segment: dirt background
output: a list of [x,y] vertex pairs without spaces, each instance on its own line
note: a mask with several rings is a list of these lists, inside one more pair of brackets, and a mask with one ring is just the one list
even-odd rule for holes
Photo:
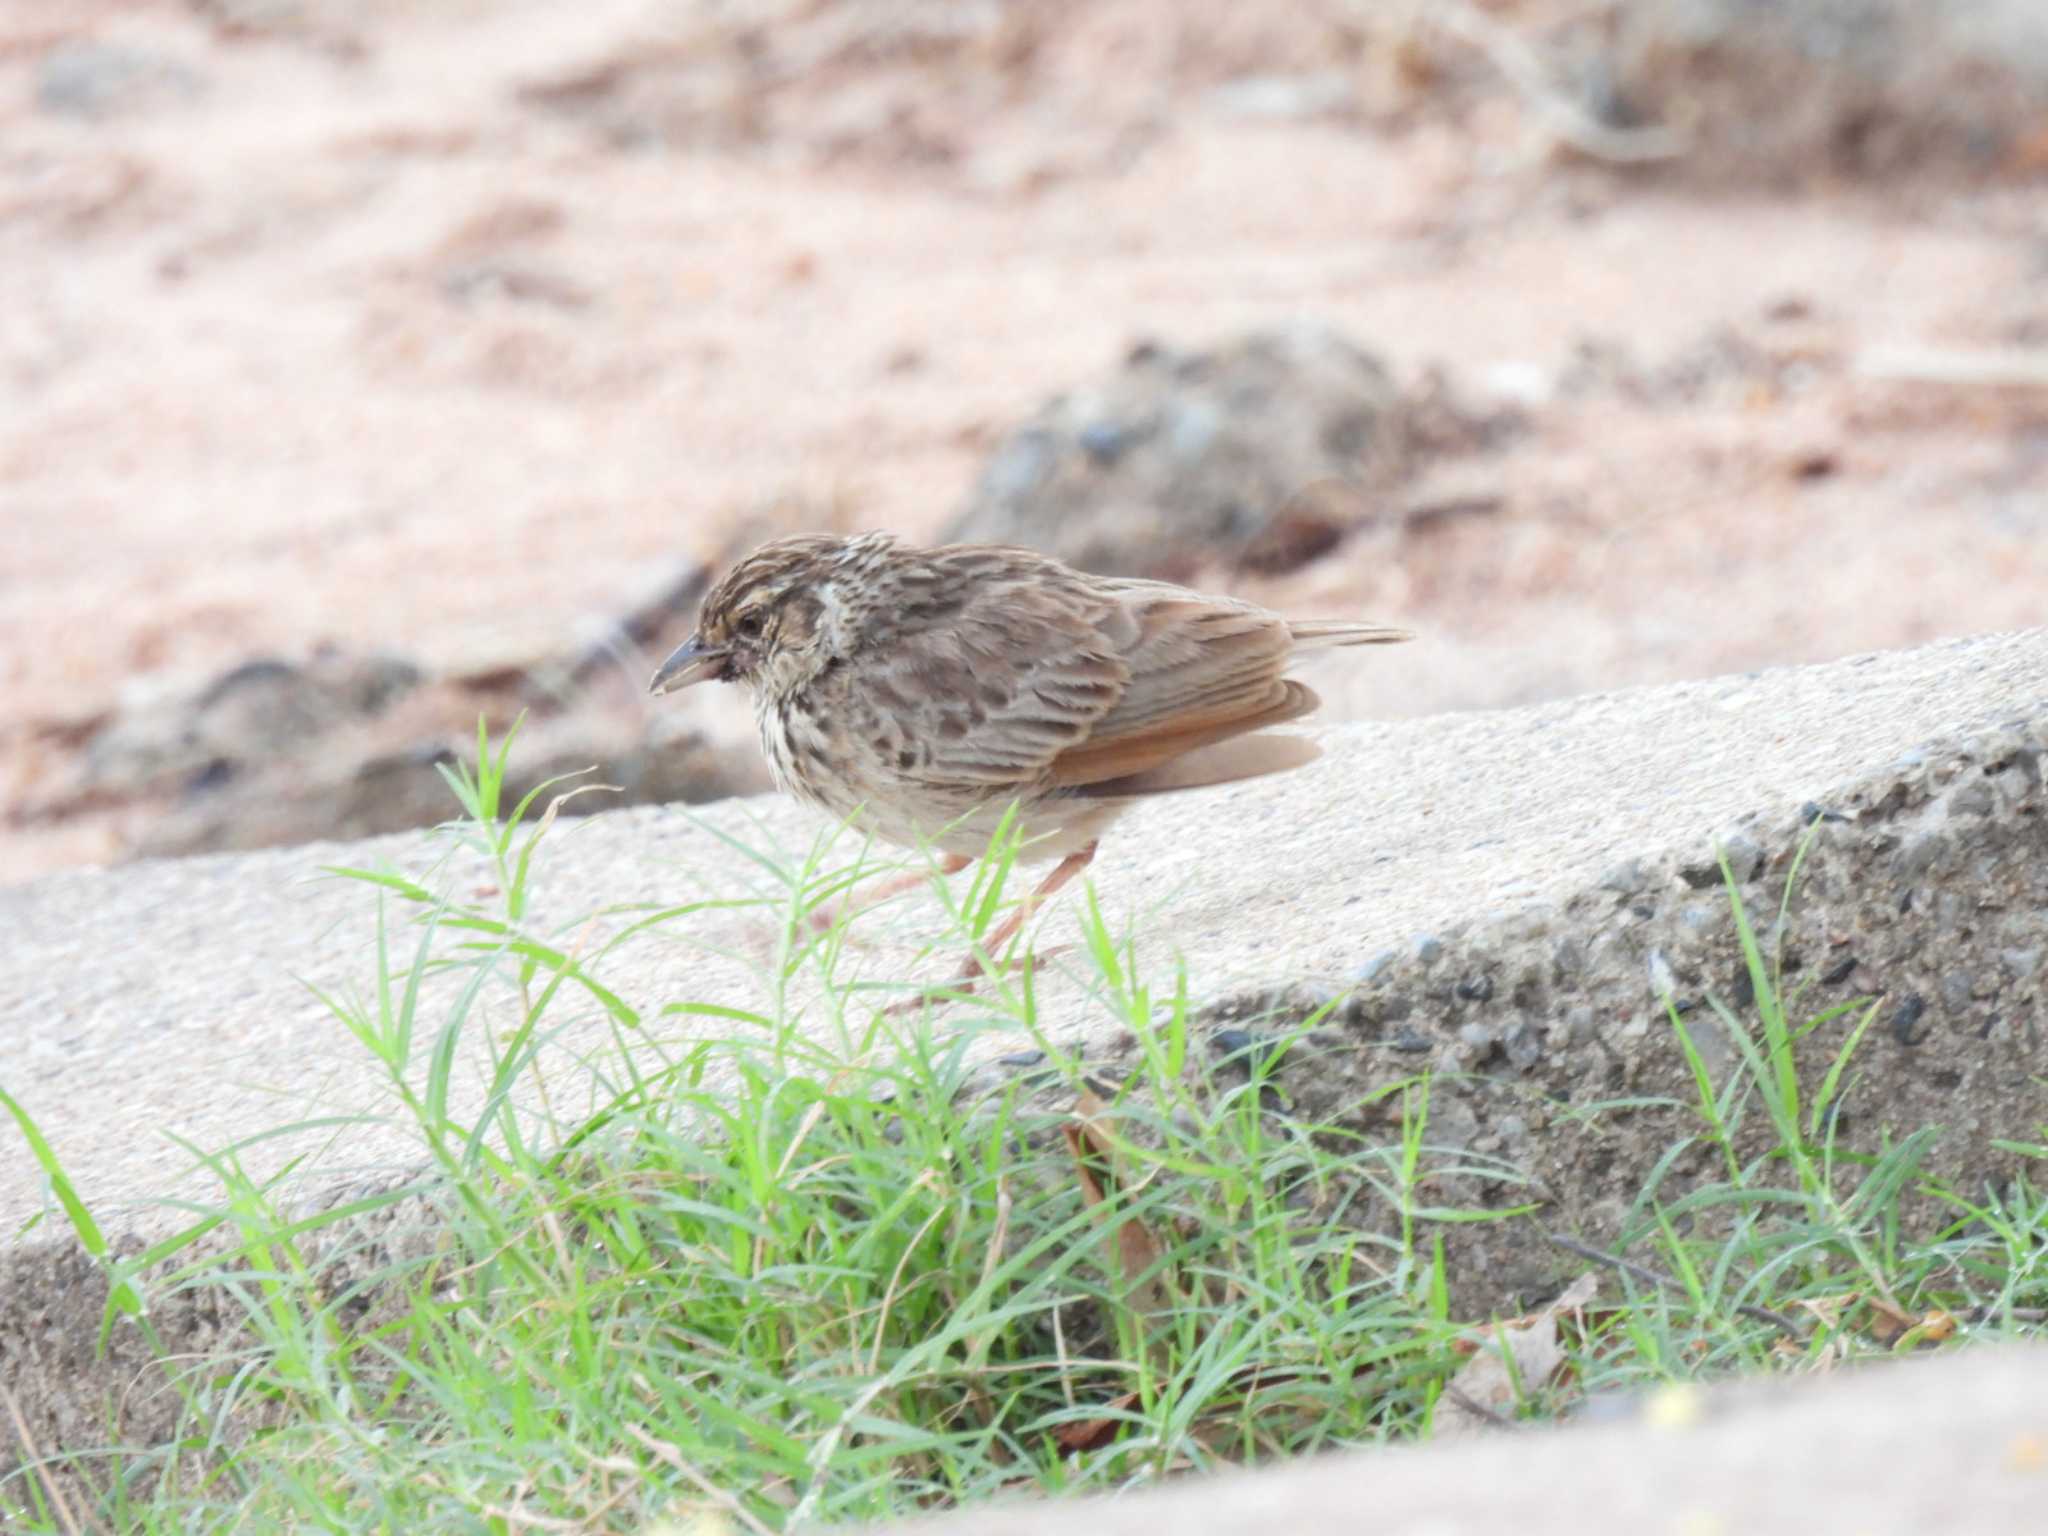
[[706,696],[655,713],[639,691],[659,651],[684,633],[706,571],[764,533],[817,525],[1014,537],[1226,587],[1307,614],[1359,613],[1414,626],[1424,643],[1315,677],[1337,719],[1483,708],[2041,622],[2048,588],[2048,13],[2031,0],[1382,0],[1256,8],[1213,0],[757,0],[750,4],[510,0],[8,0],[0,26],[0,880],[122,857],[382,832],[447,812],[435,772],[478,717],[530,712],[521,775],[595,763],[633,798],[709,798],[761,783],[740,701]]

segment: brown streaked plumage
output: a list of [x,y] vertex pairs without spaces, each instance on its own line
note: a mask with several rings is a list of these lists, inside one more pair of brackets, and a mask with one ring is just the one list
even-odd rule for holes
[[767,543],[737,564],[706,595],[697,632],[659,667],[650,688],[659,695],[708,680],[738,682],[749,690],[776,785],[897,845],[937,847],[955,870],[981,854],[1011,802],[1018,802],[1027,859],[1059,858],[1062,862],[986,945],[995,954],[1039,902],[1087,865],[1102,830],[1136,798],[1281,772],[1313,760],[1319,749],[1302,738],[1263,731],[1307,714],[1320,702],[1307,686],[1283,675],[1303,651],[1406,640],[1405,631],[1367,623],[1287,619],[1249,603],[1159,582],[1091,576],[1027,548],[972,545],[916,549],[883,532],[853,536],[799,535]]

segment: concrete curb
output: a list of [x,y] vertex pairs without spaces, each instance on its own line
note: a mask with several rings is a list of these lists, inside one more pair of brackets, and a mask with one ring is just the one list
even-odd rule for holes
[[[1604,1422],[1325,1457],[1253,1474],[1226,1474],[1124,1497],[973,1509],[895,1529],[921,1536],[1047,1536],[1077,1529],[1099,1536],[1203,1536],[1282,1530],[1297,1536],[1336,1536],[1367,1529],[1381,1536],[1594,1536],[1605,1532],[1798,1533],[1851,1530],[1862,1536],[1920,1536],[1937,1530],[2008,1536],[2038,1531],[2048,1494],[2048,1349],[2018,1346],[1940,1359],[1867,1365],[1818,1379],[1738,1384],[1716,1390],[1670,1389],[1633,1402],[1593,1406]],[[1905,1470],[1933,1465],[1934,1478]]]

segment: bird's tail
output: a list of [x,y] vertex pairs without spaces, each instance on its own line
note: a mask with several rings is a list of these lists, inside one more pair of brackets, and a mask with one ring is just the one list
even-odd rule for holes
[[1361,622],[1337,620],[1288,620],[1288,627],[1296,650],[1311,650],[1352,646],[1400,643],[1413,639],[1412,632],[1397,627]]

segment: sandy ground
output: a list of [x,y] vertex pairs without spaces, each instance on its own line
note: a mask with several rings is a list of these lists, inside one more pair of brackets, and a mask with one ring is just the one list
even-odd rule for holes
[[2048,394],[2039,384],[1897,378],[1995,349],[1990,378],[2038,368],[2048,338],[2048,201],[2024,174],[1704,190],[1680,177],[1622,173],[1549,153],[1533,112],[1474,65],[1453,81],[1409,78],[1385,35],[1247,18],[1222,5],[1073,0],[1042,6],[439,3],[0,5],[0,878],[120,856],[152,810],[67,795],[93,733],[124,709],[192,689],[249,657],[397,650],[439,675],[485,674],[591,638],[739,527],[807,521],[931,533],[958,507],[996,437],[1055,391],[1111,367],[1137,337],[1203,344],[1306,315],[1381,355],[1405,382],[1442,370],[1468,396],[1527,411],[1530,428],[1511,448],[1460,470],[1479,515],[1366,528],[1310,567],[1246,592],[1311,612],[1365,611],[1426,636],[1395,663],[1318,680],[1338,718],[1492,707],[1602,687],[1841,655],[2038,621],[2048,598]]

